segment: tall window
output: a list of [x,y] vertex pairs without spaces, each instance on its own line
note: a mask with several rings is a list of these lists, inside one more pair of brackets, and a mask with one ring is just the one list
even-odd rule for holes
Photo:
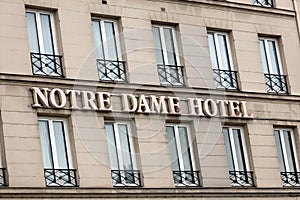
[[92,21],[92,26],[94,38],[94,42],[96,51],[97,63],[98,72],[100,80],[113,81],[126,81],[125,66],[125,62],[121,59],[122,57],[120,47],[119,39],[117,34],[118,34],[117,22],[113,20],[95,18]]
[[176,39],[175,31],[173,27],[153,25],[152,29],[154,38],[156,57],[159,78],[161,84],[173,85],[184,85],[183,72],[183,67],[181,66]]
[[284,186],[300,186],[300,175],[298,161],[297,156],[297,152],[295,144],[295,141],[292,129],[274,129],[275,138],[276,140],[276,144],[278,155],[280,166],[281,174],[281,178]]
[[56,76],[62,76],[62,56],[58,52],[57,44],[56,39],[56,34],[55,30],[53,12],[48,12],[32,10],[26,10],[26,16],[30,49],[31,59],[33,74],[39,75]]
[[71,149],[68,134],[66,121],[64,119],[54,118],[39,118],[38,122],[39,126],[40,137],[43,159],[44,168],[46,184],[48,186],[77,186],[76,177],[76,171],[73,166]]
[[227,33],[219,32],[210,32],[212,31],[208,32],[208,41],[213,70],[215,83],[217,88],[236,89],[238,89],[237,78],[237,76],[236,71],[233,71],[233,67],[232,62],[230,49],[228,35]]
[[112,178],[114,186],[141,186],[140,175],[139,169],[137,171],[137,166],[135,158],[135,152],[132,134],[131,133],[130,127],[128,123],[116,122],[107,122],[105,125],[106,132],[108,144],[110,162]]
[[271,0],[252,0],[254,5],[257,5],[265,7],[273,7],[273,1]]
[[267,88],[267,92],[272,93],[286,93],[288,92],[287,87],[286,77],[283,73],[281,64],[280,55],[278,49],[278,44],[276,39],[268,38],[261,38],[263,37],[259,38],[259,43],[262,62],[264,73],[265,80]]
[[[7,176],[7,169],[5,168],[4,159],[6,157],[1,157],[5,154],[2,154],[4,153],[0,154],[0,186],[6,186],[8,185]],[[2,150],[3,152],[4,148],[3,142],[4,141],[0,142],[0,150]]]
[[253,179],[253,174],[250,170],[249,162],[248,158],[246,145],[244,136],[243,131],[243,129],[238,127],[224,127],[223,130],[224,140],[226,151],[227,158],[228,162],[229,172],[231,183],[232,186],[254,186]]
[[167,131],[169,147],[171,158],[172,163],[173,175],[174,182],[176,186],[200,186],[199,179],[199,172],[194,169],[196,169],[195,164],[195,160],[194,156],[193,151],[192,139],[187,126],[181,125],[167,125]]

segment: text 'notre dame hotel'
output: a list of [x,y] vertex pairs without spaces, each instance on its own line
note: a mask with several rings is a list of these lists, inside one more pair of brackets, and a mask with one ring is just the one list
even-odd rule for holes
[[300,0],[0,0],[0,197],[8,199],[26,198],[31,199],[51,198],[64,199],[165,199],[300,199],[300,41],[299,37],[300,29]]

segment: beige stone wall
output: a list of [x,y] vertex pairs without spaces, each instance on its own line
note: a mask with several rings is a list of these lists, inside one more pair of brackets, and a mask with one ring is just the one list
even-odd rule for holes
[[[201,182],[204,187],[222,187],[225,192],[231,192],[226,156],[221,128],[223,124],[242,126],[245,130],[251,167],[255,175],[255,181],[258,188],[282,188],[280,172],[273,131],[273,125],[291,127],[297,130],[300,125],[299,103],[300,85],[298,80],[300,47],[296,21],[291,0],[276,0],[276,9],[270,9],[253,6],[250,0],[220,1],[198,0],[197,3],[181,1],[172,2],[162,1],[130,0],[126,1],[109,0],[106,6],[98,0],[81,1],[77,0],[0,0],[0,73],[9,74],[0,76],[0,104],[5,154],[4,161],[8,171],[9,187],[21,187],[32,188],[45,187],[42,159],[37,120],[39,116],[60,116],[68,119],[75,166],[78,171],[80,188],[112,188],[109,160],[104,125],[105,120],[113,118],[125,120],[131,119],[136,132],[137,163],[142,173],[142,180],[144,188],[174,188],[170,158],[165,127],[167,122],[181,122],[188,123],[196,138],[195,151],[197,167],[201,174]],[[29,89],[33,86],[54,88],[71,89],[75,86],[79,89],[130,93],[137,92],[159,95],[173,94],[186,97],[191,96],[248,100],[250,110],[254,115],[254,120],[236,119],[199,118],[190,116],[178,117],[154,115],[133,114],[129,116],[123,113],[108,113],[32,108],[32,95]],[[32,76],[25,12],[25,7],[55,10],[58,39],[64,63],[65,79],[56,79]],[[113,18],[119,21],[120,39],[123,52],[123,57],[127,64],[129,84],[114,84],[98,82],[92,31],[91,26],[91,18],[100,16]],[[183,62],[187,87],[161,88],[158,79],[151,24],[162,23],[173,25],[178,31],[177,38],[181,58]],[[232,55],[234,62],[233,68],[238,71],[241,92],[226,92],[215,89],[208,48],[207,30],[216,30],[228,32],[230,36]],[[258,35],[278,37],[283,66],[289,81],[291,95],[267,95],[258,43]],[[117,99],[115,105],[120,106]],[[161,8],[166,8],[162,13]]]

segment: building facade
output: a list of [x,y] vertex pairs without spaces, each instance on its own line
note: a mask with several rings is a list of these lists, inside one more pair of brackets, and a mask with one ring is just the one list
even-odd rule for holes
[[0,93],[1,97],[0,112],[0,146],[1,150],[0,167],[0,197],[8,199],[28,198],[33,199],[77,199],[81,198],[92,199],[239,199],[300,199],[299,137],[300,115],[300,88],[299,75],[300,49],[299,0],[108,0],[0,0]]

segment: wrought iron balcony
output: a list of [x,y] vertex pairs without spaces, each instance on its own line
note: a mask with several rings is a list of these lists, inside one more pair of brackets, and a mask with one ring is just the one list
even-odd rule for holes
[[55,76],[63,76],[62,67],[62,56],[58,55],[45,54],[37,53],[31,53],[31,57],[32,69],[34,75],[38,75]]
[[273,7],[273,1],[271,0],[253,0],[253,4],[256,5],[262,6],[265,7]]
[[6,175],[6,169],[4,168],[0,168],[0,186],[7,186]]
[[238,90],[237,73],[236,71],[226,70],[213,69],[214,74],[214,78],[217,88],[221,88],[230,89]]
[[137,170],[111,170],[112,178],[113,182],[113,186],[130,186],[137,187],[141,186],[140,172]]
[[158,68],[158,72],[161,84],[172,85],[184,85],[183,70],[183,66],[167,65],[158,64],[157,66]]
[[44,169],[45,180],[46,182],[46,186],[77,186],[76,174],[76,170],[74,169]]
[[173,171],[173,177],[175,185],[176,186],[200,186],[199,176],[199,172],[197,171]]
[[98,72],[100,80],[113,81],[126,81],[126,74],[125,67],[126,61],[110,60],[97,59],[97,64]]
[[281,179],[284,187],[285,186],[290,186],[294,187],[296,186],[300,186],[300,172],[281,172]]
[[254,186],[253,176],[253,172],[249,171],[229,171],[229,173],[232,187],[233,186]]
[[286,76],[282,75],[272,74],[264,74],[266,84],[267,88],[267,92],[270,93],[283,93],[287,94],[288,92],[287,85]]

